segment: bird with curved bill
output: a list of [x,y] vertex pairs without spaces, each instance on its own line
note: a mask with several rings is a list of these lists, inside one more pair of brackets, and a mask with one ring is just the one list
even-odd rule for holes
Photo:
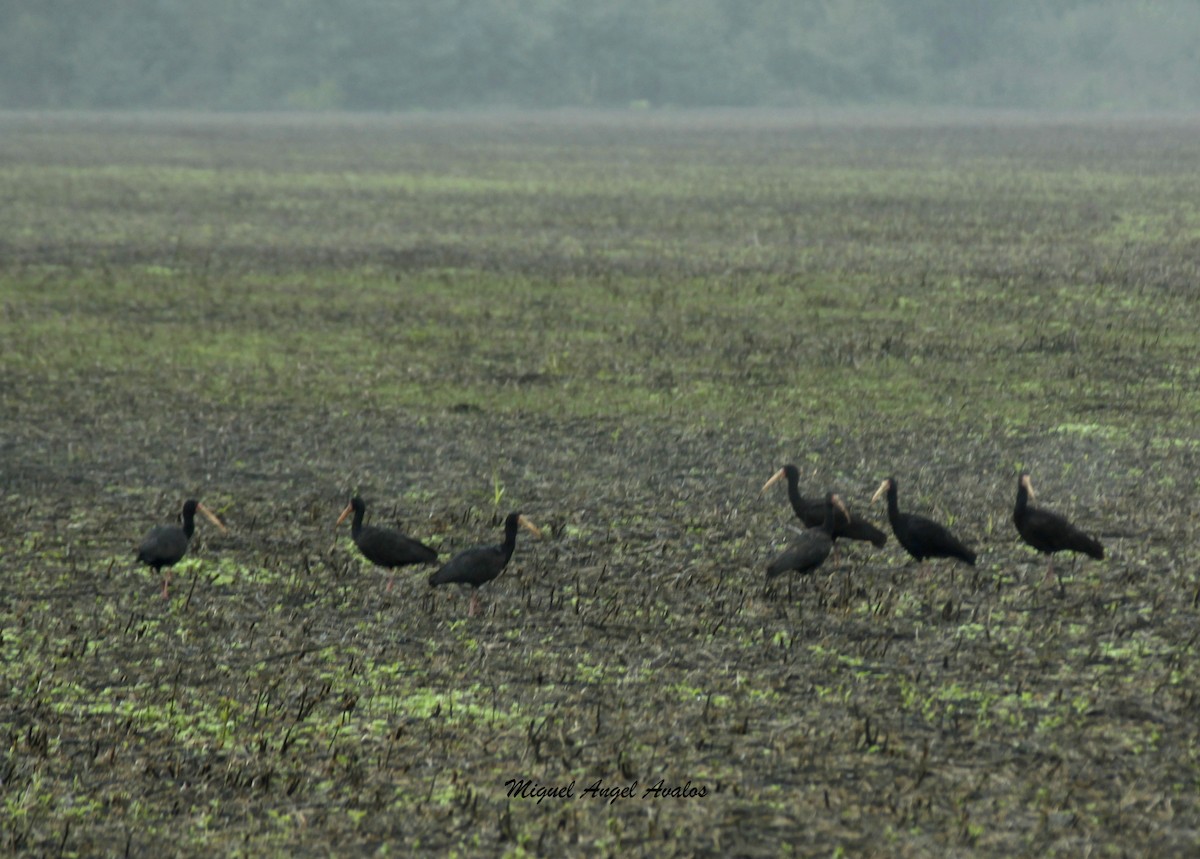
[[1063,516],[1052,511],[1030,505],[1030,499],[1036,497],[1029,474],[1024,472],[1019,475],[1016,501],[1013,516],[1014,523],[1019,534],[1024,542],[1047,557],[1046,581],[1053,577],[1053,554],[1062,551],[1081,553],[1095,559],[1103,559],[1105,550],[1099,541],[1071,523]]
[[833,549],[836,516],[840,513],[848,518],[849,513],[839,496],[831,492],[826,495],[823,504],[824,510],[823,519],[820,525],[801,531],[784,552],[774,559],[767,567],[766,576],[768,581],[786,572],[805,574],[813,572],[823,564]]
[[[827,499],[807,498],[799,492],[799,469],[793,464],[787,464],[781,468],[765,483],[760,491],[760,497],[772,486],[781,480],[786,480],[788,497],[795,515],[807,528],[819,528],[823,523]],[[879,549],[886,545],[887,535],[873,524],[850,512],[844,503],[835,510],[833,561],[837,562],[837,539],[845,539],[870,542]]]
[[149,566],[158,574],[165,570],[161,598],[168,599],[172,567],[184,557],[195,529],[195,515],[198,511],[223,533],[227,533],[227,529],[213,512],[195,499],[189,499],[184,503],[180,516],[181,525],[158,525],[150,530],[139,547],[137,554],[138,561]]
[[949,531],[947,527],[919,514],[901,512],[898,507],[897,482],[893,476],[883,481],[871,499],[872,504],[886,493],[889,520],[896,539],[919,564],[927,558],[954,558],[975,566],[977,554]]
[[[364,500],[358,496],[354,496],[340,515],[335,524],[336,529],[352,514],[351,536],[362,555],[374,565],[393,571],[397,568],[411,565],[437,562],[438,554],[436,550],[396,530],[373,526],[367,526],[363,524],[366,507]],[[390,592],[394,585],[394,572],[390,572],[385,592]]]
[[504,540],[500,544],[484,546],[464,550],[453,557],[440,569],[430,576],[429,585],[434,586],[446,584],[465,584],[471,586],[472,593],[468,616],[475,616],[479,611],[478,588],[496,578],[505,569],[515,550],[518,528],[524,528],[540,539],[542,535],[536,525],[520,513],[514,511],[506,517],[504,525]]

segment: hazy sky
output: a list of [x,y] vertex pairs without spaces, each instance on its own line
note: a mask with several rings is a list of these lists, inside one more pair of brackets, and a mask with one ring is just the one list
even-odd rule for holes
[[592,0],[465,0],[452,4],[375,0],[217,0],[122,0],[101,4],[86,0],[0,0],[0,108],[331,109],[390,110],[517,106],[683,107],[906,104],[1093,110],[1200,108],[1200,3],[1195,0],[842,0]]

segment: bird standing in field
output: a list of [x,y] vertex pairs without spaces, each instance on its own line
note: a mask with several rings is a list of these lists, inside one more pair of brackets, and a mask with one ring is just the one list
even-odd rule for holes
[[838,512],[850,516],[839,496],[833,493],[828,493],[823,502],[824,512],[821,524],[802,531],[786,550],[769,564],[766,571],[768,581],[786,572],[792,571],[803,574],[815,571],[828,557],[834,545],[835,520]]
[[871,499],[873,504],[886,492],[889,520],[896,539],[913,558],[920,562],[926,559],[939,557],[956,558],[974,567],[976,560],[976,553],[966,546],[944,526],[921,515],[901,512],[898,507],[897,482],[893,476],[883,481]]
[[[372,526],[364,526],[363,522],[366,506],[362,498],[354,496],[335,522],[335,529],[353,512],[351,532],[352,538],[363,556],[369,561],[390,571],[403,566],[436,562],[438,557],[437,551],[396,530]],[[394,571],[389,576],[385,591],[390,593],[394,584]]]
[[1029,473],[1023,473],[1019,475],[1017,495],[1013,516],[1014,524],[1023,541],[1048,557],[1046,580],[1053,576],[1053,554],[1060,551],[1080,552],[1096,559],[1103,559],[1104,549],[1100,542],[1069,522],[1065,517],[1051,511],[1031,506],[1028,501],[1035,496]]
[[[760,491],[760,496],[781,479],[786,479],[788,497],[796,517],[808,528],[816,528],[822,525],[826,511],[826,499],[812,499],[803,497],[799,490],[799,470],[794,464],[784,466],[765,483]],[[840,538],[870,542],[879,549],[887,542],[887,535],[871,523],[849,512],[844,504],[835,510],[834,533],[834,554],[837,561],[836,540]]]
[[227,533],[227,529],[211,511],[195,499],[189,499],[184,503],[180,516],[182,525],[164,525],[156,526],[150,530],[139,547],[137,554],[138,561],[151,567],[157,574],[166,569],[163,580],[162,599],[169,599],[170,568],[180,561],[187,552],[190,539],[195,529],[195,514],[199,512],[208,519],[223,533]]
[[479,610],[478,588],[497,577],[507,565],[515,549],[518,527],[524,527],[540,539],[542,533],[531,521],[518,512],[508,514],[505,523],[505,540],[498,545],[483,546],[465,550],[454,556],[440,569],[429,577],[430,586],[454,583],[471,585],[472,593],[468,616],[475,616]]

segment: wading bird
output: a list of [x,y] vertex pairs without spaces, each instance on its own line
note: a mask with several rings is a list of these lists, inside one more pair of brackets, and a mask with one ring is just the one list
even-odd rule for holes
[[138,561],[149,566],[158,574],[165,568],[162,593],[163,599],[169,599],[170,568],[180,561],[186,553],[190,539],[195,529],[195,513],[199,512],[212,522],[222,533],[227,533],[227,529],[211,511],[195,499],[189,499],[184,503],[180,516],[182,525],[164,525],[156,526],[150,530],[139,547],[137,554]]
[[[826,500],[805,498],[799,492],[799,470],[794,464],[784,466],[765,483],[760,491],[760,496],[781,479],[786,479],[788,497],[796,517],[808,528],[819,528],[824,520]],[[867,541],[880,548],[886,544],[887,537],[884,532],[869,522],[853,514],[844,506],[835,511],[834,538]],[[837,559],[836,541],[834,548],[835,563]]]
[[836,516],[839,511],[845,515],[849,515],[840,498],[833,493],[827,493],[823,503],[824,512],[821,524],[802,531],[786,550],[769,564],[766,571],[768,581],[786,572],[791,571],[802,574],[815,571],[828,557],[833,547]]
[[1016,529],[1025,543],[1047,556],[1048,561],[1046,579],[1050,579],[1053,574],[1053,554],[1060,551],[1080,552],[1096,559],[1102,559],[1105,552],[1101,543],[1072,524],[1064,517],[1051,511],[1034,507],[1027,502],[1035,496],[1029,473],[1021,473],[1018,479],[1018,487],[1013,519]]
[[[438,557],[437,551],[396,530],[372,526],[364,526],[363,522],[366,506],[362,498],[354,496],[335,522],[335,529],[353,512],[351,532],[352,538],[363,556],[372,563],[390,571],[403,566],[436,562]],[[389,576],[385,591],[390,593],[394,584],[394,571]]]
[[542,533],[531,521],[519,513],[513,512],[508,515],[505,521],[505,540],[498,545],[483,546],[465,550],[456,555],[430,577],[429,582],[431,586],[454,583],[471,585],[472,593],[468,616],[477,614],[479,605],[477,589],[498,576],[507,565],[515,549],[518,527],[524,527],[540,539]]
[[928,558],[946,557],[959,559],[972,566],[976,563],[976,553],[966,546],[944,526],[918,514],[902,513],[898,510],[897,483],[893,476],[883,481],[871,499],[873,504],[886,492],[889,520],[896,539],[913,558],[920,562]]

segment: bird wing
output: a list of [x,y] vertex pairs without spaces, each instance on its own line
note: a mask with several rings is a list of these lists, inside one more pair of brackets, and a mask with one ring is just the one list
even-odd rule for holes
[[160,525],[151,529],[139,547],[137,556],[139,561],[146,564],[163,563],[173,563],[181,559],[186,552],[189,541],[182,529],[176,526]]
[[466,583],[478,586],[496,577],[503,569],[507,560],[500,548],[488,546],[466,550],[454,556],[436,572],[431,575],[429,581],[431,585],[451,583]]
[[910,548],[913,553],[927,557],[944,556],[961,558],[971,564],[975,563],[976,554],[959,540],[946,526],[922,516],[907,513],[906,529],[907,533],[906,548]]
[[1019,532],[1025,541],[1041,552],[1071,551],[1080,552],[1098,559],[1103,557],[1103,546],[1095,539],[1071,523],[1063,516],[1052,511],[1039,508],[1027,507],[1024,516],[1016,523]]
[[856,516],[852,515],[850,520],[847,524],[839,512],[836,519],[835,536],[840,538],[864,541],[869,541],[878,548],[886,544],[887,540],[887,534],[869,522]]
[[824,532],[817,529],[810,529],[803,532],[776,558],[768,565],[767,574],[769,579],[788,571],[807,572],[816,569],[829,556],[833,543]]
[[384,529],[365,529],[358,542],[360,549],[369,560],[382,566],[397,566],[420,563],[431,563],[437,560],[437,551],[408,536],[396,531]]
[[[825,499],[811,499],[801,497],[797,503],[793,503],[793,509],[796,516],[807,528],[815,528],[823,525],[825,514]],[[841,514],[835,511],[835,517]]]

